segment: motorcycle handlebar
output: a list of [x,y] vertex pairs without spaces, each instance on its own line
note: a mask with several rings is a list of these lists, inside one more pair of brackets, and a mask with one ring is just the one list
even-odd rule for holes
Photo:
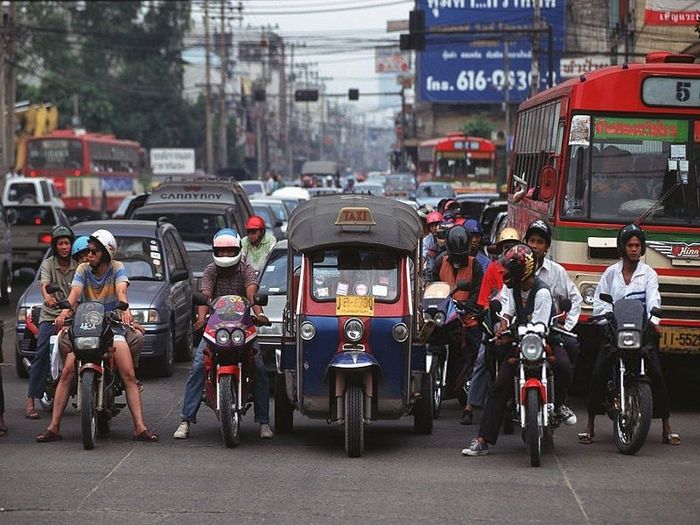
[[552,328],[553,331],[578,339],[578,335],[577,334],[558,327],[554,326]]

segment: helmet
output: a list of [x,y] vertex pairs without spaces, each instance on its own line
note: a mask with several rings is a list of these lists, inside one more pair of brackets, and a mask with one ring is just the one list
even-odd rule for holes
[[442,205],[443,212],[445,210],[452,210],[456,212],[460,210],[460,206],[458,202],[454,199],[451,198],[445,199]]
[[251,215],[248,219],[246,226],[246,230],[265,230],[266,228],[265,222],[263,218],[259,216],[255,215]]
[[465,227],[470,235],[483,235],[483,231],[481,225],[478,220],[472,219],[466,220]]
[[646,250],[646,236],[644,231],[635,224],[630,224],[625,226],[618,231],[617,240],[618,256],[624,256],[624,247],[631,237],[637,237],[642,245],[641,255],[644,255]]
[[518,244],[507,251],[503,256],[501,260],[501,264],[505,270],[503,277],[503,281],[510,289],[534,275],[536,265],[534,253],[530,247],[524,244]]
[[426,223],[429,225],[437,223],[441,223],[443,219],[443,214],[437,211],[432,211],[434,212],[430,212],[427,216]]
[[514,241],[519,244],[520,238],[518,234],[517,230],[511,227],[507,227],[502,230],[498,235],[496,243],[498,245],[508,241]]
[[447,237],[447,249],[448,255],[452,257],[456,256],[458,257],[462,256],[466,257],[470,252],[470,237],[466,229],[462,226],[454,226],[449,231]]
[[[234,266],[239,263],[242,256],[240,249],[241,247],[241,239],[238,233],[234,230],[230,228],[224,228],[215,234],[212,242],[213,252],[213,256],[216,266],[224,268]],[[235,256],[217,256],[217,248],[237,248],[237,252]]]
[[539,219],[532,222],[528,227],[524,239],[525,243],[532,234],[537,234],[542,236],[545,240],[547,246],[551,245],[551,241],[552,237],[551,230],[549,226],[544,220]]
[[432,207],[424,204],[418,208],[417,212],[418,214],[421,219],[425,220],[429,214],[433,211]]
[[56,244],[59,238],[68,238],[72,244],[75,237],[73,231],[67,226],[60,225],[55,227],[52,231],[51,236],[51,245],[53,250],[56,251]]
[[104,229],[100,229],[90,234],[89,240],[96,243],[106,257],[106,259],[102,262],[110,262],[116,254],[117,248],[117,243],[112,233]]
[[446,222],[455,222],[457,217],[456,218],[456,214],[452,211],[450,210],[443,212],[443,221]]
[[442,248],[444,248],[446,244],[449,231],[454,225],[454,222],[448,221],[442,221],[438,226],[437,231],[435,236],[437,244]]
[[89,240],[88,236],[83,235],[76,238],[72,245],[71,254],[72,257],[77,260],[82,253],[88,249]]

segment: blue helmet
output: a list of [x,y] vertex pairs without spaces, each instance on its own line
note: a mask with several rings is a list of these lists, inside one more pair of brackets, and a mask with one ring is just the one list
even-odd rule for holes
[[83,235],[75,239],[73,243],[71,251],[71,255],[74,259],[78,259],[81,254],[88,249],[89,240],[88,236]]
[[469,219],[464,223],[465,228],[470,235],[483,235],[483,231],[481,225],[477,220],[473,219]]

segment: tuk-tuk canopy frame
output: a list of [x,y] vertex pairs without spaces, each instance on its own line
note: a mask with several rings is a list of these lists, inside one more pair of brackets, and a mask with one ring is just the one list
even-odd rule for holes
[[[409,253],[414,253],[419,245],[423,231],[420,219],[412,207],[396,200],[368,195],[329,195],[319,196],[299,205],[290,218],[287,232],[290,245],[296,250],[305,253],[319,249],[345,246],[373,246],[387,248]],[[368,208],[375,224],[362,227],[344,227],[336,222],[343,208]]]

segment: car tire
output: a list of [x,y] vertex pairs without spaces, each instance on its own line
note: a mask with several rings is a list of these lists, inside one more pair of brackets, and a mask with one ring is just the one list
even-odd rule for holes
[[171,323],[167,341],[167,342],[164,354],[157,359],[157,374],[162,377],[168,377],[172,376],[174,369],[174,328]]
[[190,362],[193,360],[196,348],[194,347],[193,342],[192,322],[188,320],[188,324],[185,335],[180,340],[176,348],[176,356],[177,361]]
[[12,289],[11,282],[12,279],[11,274],[7,265],[3,265],[2,269],[0,272],[0,305],[6,305],[10,303],[10,298]]

